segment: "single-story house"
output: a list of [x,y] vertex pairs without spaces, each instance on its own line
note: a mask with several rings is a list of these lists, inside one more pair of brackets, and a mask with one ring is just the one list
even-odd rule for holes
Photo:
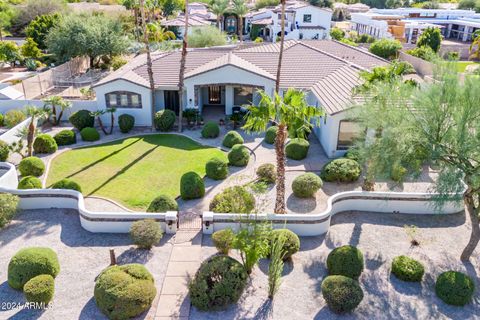
[[[351,143],[355,128],[353,124],[345,120],[347,116],[346,111],[354,104],[352,90],[360,84],[359,73],[377,66],[387,65],[388,61],[382,59],[364,50],[331,40],[291,40],[285,42],[285,46],[280,83],[281,92],[293,87],[306,91],[309,103],[325,110],[327,115],[321,122],[321,126],[313,129],[328,157],[335,157],[344,153]],[[225,115],[231,115],[235,107],[258,102],[257,90],[261,89],[271,96],[274,92],[279,49],[279,44],[265,44],[244,44],[240,46],[217,47],[189,50],[186,63],[184,101],[183,109],[197,108],[202,114],[214,109],[219,110]],[[151,97],[145,55],[140,55],[124,66],[103,79],[93,87],[95,91],[99,108],[114,106],[122,113],[127,113],[135,116],[137,125],[151,126]],[[178,113],[179,107],[178,87],[181,51],[155,53],[152,57],[155,87],[155,110],[170,109]]]

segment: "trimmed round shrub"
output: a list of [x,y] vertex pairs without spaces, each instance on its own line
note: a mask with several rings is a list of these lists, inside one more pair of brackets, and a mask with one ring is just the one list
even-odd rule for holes
[[61,180],[56,182],[50,187],[53,189],[61,189],[74,190],[80,192],[82,192],[82,190],[79,184],[72,180],[68,179],[63,179]]
[[467,275],[463,273],[454,271],[448,271],[439,275],[436,282],[435,289],[436,295],[447,304],[452,305],[459,306],[463,306],[470,302],[472,298],[475,288],[473,280]]
[[74,131],[72,130],[62,130],[55,135],[54,138],[58,146],[61,146],[75,144],[76,142],[76,135]]
[[25,113],[20,110],[12,109],[14,110],[10,110],[5,114],[4,119],[4,123],[7,128],[12,128],[19,124],[25,120],[26,120],[26,116]]
[[222,145],[226,147],[230,148],[237,144],[243,144],[244,142],[244,140],[242,136],[236,131],[229,131],[224,137],[223,142],[222,140]]
[[220,130],[219,125],[214,121],[210,121],[206,123],[202,129],[201,134],[203,138],[215,138],[219,136]]
[[358,281],[352,279],[341,275],[333,275],[325,278],[323,281],[321,286],[322,294],[327,304],[332,311],[338,314],[353,311],[360,303],[363,299],[364,295]]
[[206,166],[206,176],[212,179],[216,180],[220,180],[225,179],[228,175],[229,172],[228,167],[228,162],[224,160],[217,157],[215,157],[207,161]]
[[309,143],[307,140],[300,138],[294,138],[296,139],[291,139],[287,144],[285,148],[286,157],[290,159],[297,160],[301,160],[307,157],[308,152],[309,148]]
[[39,134],[34,141],[33,146],[34,152],[37,154],[50,154],[56,152],[58,148],[57,144],[54,138],[51,136],[47,134]]
[[235,235],[232,229],[228,228],[223,230],[215,231],[212,235],[212,241],[219,253],[227,255],[232,247],[233,242]]
[[139,220],[132,223],[129,233],[132,240],[135,245],[142,249],[151,249],[151,247],[159,243],[163,235],[160,225],[155,219],[142,219],[144,220]]
[[167,195],[161,195],[152,200],[152,201],[147,209],[147,212],[151,212],[160,213],[170,211],[178,211],[178,205],[175,199]]
[[85,128],[88,127],[93,127],[95,118],[91,115],[91,112],[87,110],[80,110],[76,112],[75,112],[69,117],[69,121],[76,129],[80,131]]
[[85,127],[87,128],[83,128],[80,132],[81,137],[83,141],[91,141],[89,142],[97,141],[100,139],[100,135],[98,131],[95,128],[91,127]]
[[184,200],[192,199],[201,198],[205,195],[205,187],[203,179],[195,172],[187,172],[181,177],[180,186],[180,190],[181,198]]
[[255,197],[242,186],[234,186],[225,189],[220,193],[214,196],[214,197],[210,203],[209,208],[210,211],[218,213],[250,213],[255,207]]
[[132,318],[140,314],[149,309],[156,295],[156,290],[153,277],[149,271],[141,264],[128,264],[120,266],[118,265],[107,267],[98,277],[95,284],[94,295],[95,302],[100,310],[110,319],[125,319]]
[[28,302],[32,302],[48,304],[52,300],[54,295],[55,287],[54,279],[51,275],[47,274],[41,274],[31,279],[24,285],[23,289],[25,297]]
[[422,280],[424,273],[424,266],[418,261],[411,258],[407,256],[402,255],[394,258],[392,262],[391,271],[397,278],[404,281],[413,282],[419,282]]
[[273,244],[276,239],[283,237],[285,242],[284,243],[282,252],[284,261],[288,259],[294,254],[298,252],[300,248],[300,241],[299,237],[295,233],[288,229],[276,229],[271,232],[271,239],[270,243]]
[[275,183],[276,181],[277,176],[276,169],[275,165],[268,163],[259,166],[256,171],[257,177],[262,181],[268,183]]
[[360,176],[361,170],[360,165],[356,161],[349,159],[344,158],[340,158],[332,161],[326,164],[322,170],[322,180],[330,182],[352,182],[357,181]]
[[42,183],[40,179],[36,177],[32,176],[25,176],[20,180],[17,188],[20,189],[42,189]]
[[118,123],[120,130],[122,133],[126,133],[130,132],[133,128],[135,124],[135,119],[133,116],[126,114],[121,114],[118,119]]
[[31,157],[27,157],[21,160],[18,167],[19,171],[22,176],[31,176],[40,177],[38,176],[44,175],[43,174],[45,170],[45,165],[41,159],[37,157],[33,156]]
[[160,131],[164,132],[168,131],[172,129],[175,122],[176,117],[174,112],[173,111],[168,109],[163,109],[165,110],[158,111],[155,115],[154,120],[155,128]]
[[303,198],[313,197],[316,192],[322,187],[323,183],[321,179],[317,174],[313,173],[305,173],[295,178],[292,183],[292,187],[294,195],[298,197]]
[[249,161],[250,157],[250,152],[248,148],[243,145],[234,145],[228,154],[229,165],[235,166],[242,167],[247,165]]
[[15,195],[6,193],[0,193],[0,229],[2,228],[10,222],[16,214],[18,210],[19,197]]
[[276,126],[272,126],[268,128],[265,135],[264,141],[269,144],[274,144],[275,142],[276,136],[278,131],[278,127]]
[[7,144],[3,141],[0,140],[0,162],[4,162],[8,159],[10,151]]
[[60,271],[60,267],[56,253],[52,249],[43,247],[31,247],[19,250],[11,259],[8,266],[8,282],[11,287],[15,289],[22,290],[25,284],[31,279],[39,275],[45,274],[50,275],[54,278],[57,276]]
[[346,245],[334,249],[330,253],[327,258],[327,268],[330,275],[342,275],[353,279],[357,279],[361,274],[364,268],[364,260],[362,252],[354,246]]
[[226,309],[230,304],[236,303],[242,294],[247,282],[248,275],[240,262],[228,256],[222,255],[218,255],[210,258],[202,263],[194,278],[189,285],[189,293],[192,305],[202,311],[214,311]]

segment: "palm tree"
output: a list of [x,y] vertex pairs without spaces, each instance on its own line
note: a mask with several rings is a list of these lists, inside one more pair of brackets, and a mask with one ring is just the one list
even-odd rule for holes
[[149,80],[151,95],[151,113],[152,131],[155,130],[154,120],[155,114],[155,85],[153,75],[153,71],[150,46],[148,32],[145,19],[145,11],[144,0],[139,0],[140,2],[141,23],[144,39],[144,43],[146,48],[147,66],[147,71]]
[[[43,100],[44,104],[44,109],[45,109],[52,112],[51,113],[53,117],[53,125],[59,125],[64,112],[66,109],[70,109],[72,107],[72,103],[63,99],[62,97],[58,96],[52,96]],[[57,117],[57,112],[56,107],[60,107],[60,112]]]
[[[471,56],[470,54],[470,58],[473,58],[480,59],[480,30],[478,30],[474,32],[472,36],[472,42],[469,49]],[[475,45],[478,48],[474,49]]]
[[111,124],[109,134],[112,134],[113,132],[114,125],[115,119],[114,113],[118,110],[117,109],[113,107],[111,107],[106,109],[106,112],[111,114]]
[[285,152],[286,128],[295,129],[296,136],[304,139],[311,130],[311,121],[314,120],[319,124],[319,117],[324,115],[323,110],[314,106],[307,105],[305,92],[293,89],[289,89],[285,94],[283,100],[276,92],[273,99],[263,91],[259,91],[261,98],[257,107],[253,105],[248,107],[249,111],[245,124],[243,128],[248,131],[261,132],[265,132],[270,122],[279,127],[275,143],[277,167],[276,202],[275,205],[275,213],[282,214],[286,213],[285,206]]
[[233,0],[233,12],[238,16],[239,28],[239,36],[240,42],[243,42],[243,18],[249,11],[247,6],[246,5],[244,0]]
[[178,128],[179,132],[182,132],[183,110],[183,105],[184,83],[184,79],[185,69],[187,54],[188,41],[187,37],[188,33],[188,4],[189,4],[188,0],[185,0],[184,35],[183,34],[182,48],[180,65],[179,80],[179,85],[178,83],[179,91],[179,121]]
[[[108,134],[105,128],[101,119],[101,116],[105,114],[108,111],[104,110],[97,110],[90,113],[92,117],[97,118],[99,126],[105,135],[107,135]],[[113,113],[112,114],[113,116]]]
[[36,133],[36,124],[39,120],[46,119],[49,114],[47,110],[43,108],[39,108],[35,106],[31,105],[27,105],[25,108],[25,112],[28,117],[30,117],[30,122],[28,127],[27,138],[27,150],[28,156],[32,156],[33,152],[33,144]]
[[171,31],[169,31],[165,28],[161,27],[161,26],[158,22],[156,23],[152,22],[147,24],[147,29],[148,37],[150,42],[161,42],[169,40],[175,40],[176,38],[175,33]]
[[133,15],[135,28],[135,39],[139,40],[138,39],[139,34],[138,32],[139,20],[138,22],[139,2],[138,0],[123,0],[123,3],[121,3],[125,6],[127,10],[131,10]]
[[215,14],[217,18],[216,17],[217,22],[217,26],[221,31],[221,18],[224,14],[229,4],[229,0],[214,0],[210,7],[211,11]]

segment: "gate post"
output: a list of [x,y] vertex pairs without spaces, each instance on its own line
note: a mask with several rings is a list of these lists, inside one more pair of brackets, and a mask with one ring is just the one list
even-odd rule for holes
[[206,211],[208,212],[203,212],[202,217],[202,230],[204,234],[213,234],[214,230],[214,225],[213,227],[214,220],[214,216],[213,212]]
[[177,230],[177,212],[175,211],[168,211],[165,213],[166,233],[169,234],[175,234]]

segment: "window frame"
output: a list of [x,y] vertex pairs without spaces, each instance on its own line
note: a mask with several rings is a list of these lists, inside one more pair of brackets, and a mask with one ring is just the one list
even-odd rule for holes
[[[306,23],[311,23],[312,21],[312,14],[304,14],[303,17],[303,22]],[[308,22],[306,18],[309,17]]]
[[[142,95],[134,92],[126,91],[113,91],[105,94],[106,108],[130,109],[143,109],[142,102]],[[115,105],[112,104],[112,96],[115,96]],[[137,100],[134,104],[133,97],[136,97]],[[125,100],[123,101],[121,100],[126,98],[126,104],[124,104]]]
[[[351,143],[352,144],[347,145],[343,144],[341,146],[340,142],[339,137],[340,139],[340,133],[342,125],[342,123],[351,123],[358,124],[358,122],[347,120],[340,120],[339,122],[337,135],[336,148],[337,151],[345,151],[347,150],[354,145],[354,138]],[[361,133],[361,129],[358,133],[359,134]]]

